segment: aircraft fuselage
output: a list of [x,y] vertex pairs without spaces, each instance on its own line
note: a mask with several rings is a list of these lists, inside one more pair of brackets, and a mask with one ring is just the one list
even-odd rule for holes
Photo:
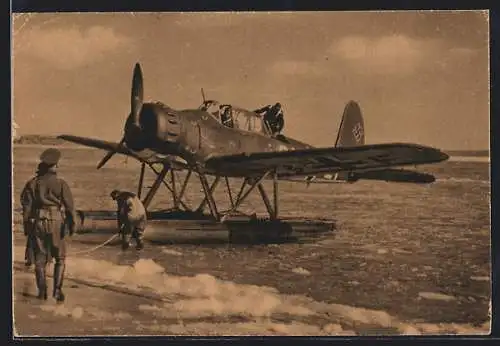
[[161,103],[145,103],[141,112],[142,138],[139,145],[134,149],[148,148],[165,155],[176,155],[191,163],[201,163],[212,156],[250,153],[283,151],[312,148],[310,145],[281,135],[277,138],[260,133],[242,130],[238,128],[231,128],[224,125],[217,119],[207,112],[199,109],[187,110],[175,110]]

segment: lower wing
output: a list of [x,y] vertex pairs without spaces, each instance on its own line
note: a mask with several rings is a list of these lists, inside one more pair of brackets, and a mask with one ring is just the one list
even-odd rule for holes
[[317,148],[300,150],[277,152],[264,152],[223,156],[216,156],[208,159],[205,164],[205,168],[220,175],[233,176],[258,176],[270,172],[276,172],[279,178],[289,178],[299,176],[317,175],[323,173],[333,174],[343,172],[352,172],[359,173],[382,170],[387,168],[410,165],[437,163],[449,159],[448,155],[434,148],[414,144],[393,143],[389,144],[379,144],[350,147]]
[[177,160],[177,158],[167,155],[160,154],[152,150],[146,149],[139,151],[134,151],[128,148],[124,145],[120,145],[119,143],[90,138],[67,135],[60,135],[58,138],[71,142],[82,145],[108,151],[115,151],[120,154],[126,155],[134,158],[141,162],[151,165],[157,163],[168,163],[172,165],[174,169],[183,169],[186,167],[184,162]]

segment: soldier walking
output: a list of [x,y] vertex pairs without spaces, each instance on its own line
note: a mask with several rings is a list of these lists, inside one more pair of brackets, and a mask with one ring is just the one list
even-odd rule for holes
[[40,161],[36,177],[28,182],[23,193],[23,210],[28,211],[29,218],[33,220],[33,246],[35,257],[35,274],[38,291],[38,299],[47,300],[46,268],[51,257],[55,258],[54,273],[53,297],[59,302],[66,300],[62,290],[65,269],[66,247],[66,236],[72,236],[75,228],[75,216],[74,203],[71,191],[66,181],[58,177],[56,171],[61,155],[59,150],[51,148],[44,151],[40,157]]
[[143,238],[145,229],[147,225],[147,217],[145,208],[142,202],[134,193],[126,191],[113,190],[110,195],[112,199],[117,202],[117,220],[122,239],[122,249],[127,250],[130,246],[130,239],[133,238],[136,240],[136,249],[140,250],[144,247]]

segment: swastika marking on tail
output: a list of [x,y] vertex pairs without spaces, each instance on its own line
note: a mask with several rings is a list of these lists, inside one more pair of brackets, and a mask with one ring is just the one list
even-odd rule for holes
[[357,143],[359,143],[360,142],[362,137],[364,133],[363,128],[360,123],[358,123],[353,127],[352,132],[355,138]]

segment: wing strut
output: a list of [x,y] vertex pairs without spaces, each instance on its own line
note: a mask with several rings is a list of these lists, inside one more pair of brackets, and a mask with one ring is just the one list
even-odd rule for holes
[[141,164],[141,169],[140,176],[139,180],[138,189],[137,195],[140,200],[142,192],[143,186],[144,177],[145,171],[145,164],[143,161]]
[[[213,195],[222,177],[217,175],[210,185],[205,174],[197,170],[205,196],[196,211],[199,213],[203,213],[204,207],[208,204],[212,217],[218,221],[224,222],[227,218],[235,214],[245,214],[237,210],[248,197],[253,190],[257,187],[271,219],[278,219],[278,181],[276,172],[269,171],[257,178],[245,178],[241,186],[236,198],[234,198],[229,181],[229,177],[224,177],[226,185],[228,197],[232,207],[228,210],[219,212]],[[273,182],[273,205],[271,202],[263,186],[263,181],[273,172],[274,181]]]
[[[210,202],[209,199],[213,199],[213,194],[220,181],[220,176],[216,176],[214,181],[212,183],[208,188],[207,193],[208,191],[208,197],[206,192],[205,197],[200,204],[196,210],[199,212],[202,212],[207,202],[211,203]],[[218,218],[218,213],[213,215],[214,217]],[[205,188],[203,186],[204,183],[200,181],[205,192]],[[207,187],[208,185],[208,181],[205,176],[205,179],[207,183]],[[202,175],[204,176],[203,174],[199,174],[200,178]],[[216,210],[216,208],[213,209]]]
[[273,205],[271,205],[271,203],[263,186],[262,183],[258,183],[258,188],[262,198],[266,206],[268,212],[272,220],[273,219],[277,219],[278,217],[278,181],[276,173],[274,173],[273,176]]
[[217,209],[217,207],[214,199],[212,194],[218,184],[220,178],[218,175],[216,178],[211,187],[210,185],[209,187],[208,182],[206,176],[203,174],[199,174],[200,181],[204,191],[205,195],[205,197],[200,206],[197,210],[202,210],[205,203],[208,202],[208,204],[212,215],[218,222],[220,219],[220,215]]
[[229,199],[230,199],[231,206],[233,209],[234,205],[234,201],[231,189],[229,182],[229,178],[227,177],[225,177],[225,181],[228,194]]
[[171,175],[172,193],[174,208],[175,210],[179,209],[179,200],[176,191],[176,177],[175,173],[173,169],[170,170]]
[[[156,170],[152,164],[150,167],[157,176],[157,178],[154,183],[145,200],[143,203],[145,204],[146,202],[150,202],[148,199],[149,195],[153,189],[157,190],[160,184],[164,183],[163,184],[172,194],[174,201],[176,200],[186,211],[192,211],[182,200],[176,193],[174,188],[169,185],[165,180],[166,175],[171,168],[169,164],[164,164],[164,168],[160,171]],[[175,183],[175,178],[174,181]]]
[[165,183],[164,180],[167,174],[170,169],[170,165],[164,163],[163,168],[159,173],[151,164],[150,168],[157,174],[157,177],[145,198],[143,202],[145,208],[148,209],[150,203],[151,203],[152,199],[156,193],[162,182]]
[[[228,176],[224,177],[226,184],[228,196],[232,207],[227,211],[219,212],[216,202],[214,198],[214,193],[221,180],[222,176],[216,176],[210,185],[206,176],[202,171],[196,168],[189,169],[178,194],[177,181],[177,177],[175,171],[169,163],[162,163],[162,169],[158,170],[153,164],[147,164],[157,176],[142,202],[147,210],[148,209],[161,184],[165,185],[172,194],[174,207],[174,210],[182,210],[180,207],[189,212],[193,212],[193,210],[187,206],[183,199],[187,186],[194,169],[198,175],[205,195],[198,208],[194,210],[195,213],[202,213],[207,203],[212,217],[217,221],[223,221],[228,217],[237,213],[249,216],[237,210],[248,197],[253,190],[257,187],[268,212],[271,220],[276,220],[278,217],[278,177],[276,172],[270,171],[266,172],[259,177],[245,177],[235,200],[230,186]],[[263,182],[272,173],[273,175],[273,202],[272,204],[263,186]],[[138,187],[138,196],[141,197],[143,188],[145,172],[145,163],[143,162],[141,166],[141,170]],[[170,170],[171,186],[165,179]]]
[[279,186],[278,175],[276,171],[275,171],[273,175],[273,188],[274,208],[274,216],[277,220],[279,213],[279,192],[278,188]]
[[[255,188],[255,187],[260,186],[258,189],[263,191],[261,184],[268,176],[270,173],[269,171],[264,173],[261,177],[255,180],[250,184],[250,179],[246,178],[245,179],[239,193],[236,201],[230,210],[225,214],[228,215],[234,213],[237,209],[245,200]],[[266,195],[264,199],[264,203],[268,206],[269,202]],[[246,183],[250,185],[246,192],[243,193]],[[274,213],[270,213],[271,218],[273,218]],[[264,193],[265,196],[265,190]],[[267,198],[267,203],[266,201]]]
[[178,197],[179,200],[182,200],[182,196],[183,197],[188,183],[191,177],[192,171],[193,170],[188,170],[188,172],[185,179]]

